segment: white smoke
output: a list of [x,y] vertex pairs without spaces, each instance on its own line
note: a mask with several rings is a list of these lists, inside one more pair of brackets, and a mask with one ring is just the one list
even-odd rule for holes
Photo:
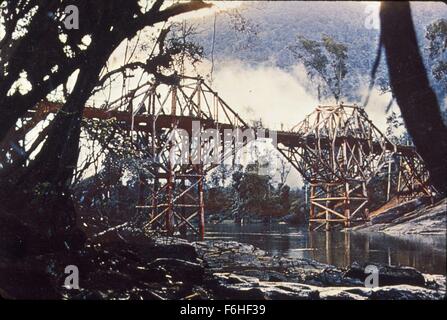
[[[214,67],[211,86],[228,105],[240,115],[246,122],[262,120],[264,126],[272,130],[289,129],[298,123],[318,105],[318,100],[301,84],[307,79],[304,68],[296,67],[290,72],[265,63],[250,65],[238,60],[218,61]],[[211,67],[210,61],[205,60],[193,70],[188,70],[191,74],[209,75]],[[296,170],[291,170],[286,181],[289,186],[296,187],[302,185],[302,179]],[[266,152],[270,154],[271,161],[275,162],[274,166],[279,165],[277,157],[281,157],[278,151],[272,147],[257,145],[262,153]]]
[[[219,96],[229,104],[245,121],[256,120],[262,120],[263,125],[271,129],[280,130],[283,123],[284,129],[290,128],[299,122],[316,107],[318,103],[317,99],[310,94],[301,83],[302,73],[297,70],[291,73],[277,67],[265,64],[249,65],[237,60],[220,61],[216,66],[213,75],[212,88],[218,92]],[[209,73],[210,61],[204,61],[196,70],[200,73]]]
[[[297,124],[319,104],[316,95],[313,91],[304,67],[300,65],[296,65],[289,71],[264,63],[250,65],[239,60],[229,60],[216,63],[213,75],[212,88],[218,92],[219,96],[227,102],[245,121],[262,119],[263,125],[269,129],[280,130],[283,123],[284,131]],[[391,100],[391,93],[381,93],[378,89],[373,89],[370,94],[369,102],[365,110],[372,121],[384,134],[387,126],[386,119],[386,108]],[[300,186],[302,182],[302,177],[292,169],[286,182],[293,187]],[[211,67],[210,62],[206,60],[197,67],[194,72],[203,75],[208,74]],[[360,86],[359,93],[363,102],[368,92],[368,85],[366,81]],[[399,109],[394,101],[390,110],[399,114]]]
[[[373,122],[376,127],[384,133],[386,129],[387,125],[386,120],[387,116],[386,111],[387,106],[391,103],[392,96],[391,92],[383,93],[379,90],[374,88],[370,94],[369,101],[365,108],[365,110],[368,115],[369,119]],[[366,97],[368,93],[368,89],[366,83],[359,91],[362,97]],[[400,114],[400,112],[395,101],[393,101],[390,108],[389,112],[393,111]]]

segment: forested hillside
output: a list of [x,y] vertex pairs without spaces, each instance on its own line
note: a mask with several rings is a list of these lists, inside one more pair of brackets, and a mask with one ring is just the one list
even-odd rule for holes
[[[205,56],[211,60],[211,52],[218,68],[219,61],[237,59],[249,64],[268,63],[286,70],[297,64],[297,60],[287,47],[296,44],[298,35],[314,40],[320,40],[323,34],[328,35],[338,42],[345,44],[348,48],[348,61],[349,73],[345,80],[350,82],[368,81],[371,70],[376,54],[379,36],[379,30],[375,28],[367,28],[365,24],[367,19],[371,19],[371,8],[367,9],[368,3],[334,2],[264,2],[247,2],[231,13],[222,12],[218,13],[215,21],[214,14],[194,21],[197,26],[196,40],[204,47]],[[428,41],[425,37],[427,26],[437,20],[447,17],[447,4],[440,2],[433,2],[429,4],[425,3],[412,3],[413,18],[422,52],[424,56],[427,70],[431,70],[432,65],[427,48]],[[378,74],[378,83],[387,83],[386,67],[382,55],[382,59]],[[434,86],[443,105],[445,104],[445,92],[440,83],[434,81]],[[213,34],[215,30],[213,51]],[[216,26],[214,31],[214,21]]]

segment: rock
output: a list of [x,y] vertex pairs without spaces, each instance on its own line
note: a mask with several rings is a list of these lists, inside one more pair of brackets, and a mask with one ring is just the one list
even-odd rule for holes
[[445,291],[440,291],[408,285],[388,286],[373,288],[359,287],[321,287],[289,282],[270,282],[262,281],[255,277],[250,277],[238,275],[230,273],[213,273],[214,281],[210,286],[218,299],[258,299],[262,300],[271,299],[312,299],[335,300],[437,300],[445,298]]
[[71,296],[71,299],[76,300],[103,300],[107,299],[107,295],[104,293],[98,290],[84,290],[78,294]]
[[100,270],[90,274],[88,278],[83,284],[80,279],[80,287],[87,288],[91,290],[110,290],[115,292],[119,292],[126,291],[133,288],[135,281],[129,275],[113,270]]
[[425,281],[427,289],[428,288],[434,290],[442,291],[446,292],[446,276],[442,275],[438,275],[424,274]]
[[362,286],[363,282],[358,279],[353,278],[345,275],[344,271],[335,267],[331,266],[325,268],[322,270],[312,270],[300,269],[300,274],[299,279],[304,283],[312,285],[328,287],[351,286]]
[[400,285],[398,286],[390,286],[375,288],[371,290],[371,294],[370,299],[373,300],[438,300],[446,298],[445,292],[441,292],[424,288],[406,285]]
[[160,267],[167,271],[170,276],[171,276],[173,281],[180,281],[184,283],[201,283],[203,279],[204,273],[203,267],[199,264],[179,259],[169,258],[159,258],[154,261],[148,265],[148,269],[152,270]]
[[319,290],[320,298],[323,300],[367,300],[371,297],[371,293],[368,289],[360,287],[331,287],[327,288],[320,288]]
[[223,270],[229,266],[231,267],[236,265],[240,268],[253,269],[260,268],[264,265],[261,258],[266,256],[265,252],[251,245],[241,243],[234,241],[223,241],[219,240],[217,241],[211,241],[197,242],[193,243],[194,247],[195,247],[200,258],[205,261],[207,268],[214,270]]
[[365,274],[365,268],[368,264],[378,266],[379,282],[379,286],[396,285],[406,284],[408,285],[421,286],[421,287],[425,286],[425,280],[424,276],[420,272],[413,268],[409,267],[405,267],[391,266],[375,264],[366,263],[362,265],[355,262],[350,266],[350,268],[344,273],[344,277],[347,277],[361,280],[363,282],[368,275],[369,274]]
[[185,243],[163,244],[158,243],[153,248],[147,248],[146,253],[148,257],[157,258],[170,258],[179,259],[192,262],[197,262],[197,258],[198,256],[195,248],[191,244]]
[[[364,288],[364,265],[353,263],[347,270],[338,268],[309,259],[295,259],[278,256],[272,256],[254,246],[233,241],[205,241],[189,244],[182,240],[167,238],[138,241],[130,235],[124,235],[124,239],[110,238],[105,244],[95,243],[75,252],[58,252],[36,256],[28,256],[17,261],[0,257],[0,295],[7,298],[103,299],[273,299],[441,299],[445,297],[445,276],[422,274],[413,268],[378,265],[379,271],[379,288]],[[69,264],[78,265],[80,273],[80,290],[67,290],[62,288],[65,276],[64,267]]]
[[133,279],[147,283],[161,283],[159,284],[168,283],[169,279],[167,271],[161,266],[154,266],[146,267],[141,266],[131,269],[129,267],[129,273]]
[[445,298],[445,293],[439,292],[435,290],[406,285],[400,285],[398,286],[388,286],[375,288],[355,287],[339,287],[323,288],[319,289],[320,298],[326,300],[439,300]]
[[241,276],[229,273],[213,273],[214,280],[212,283],[212,289],[217,295],[217,299],[247,299],[262,300],[279,299],[283,300],[292,299],[296,300],[309,299],[317,299],[319,296],[318,291],[308,286],[294,283],[284,282],[269,282],[261,281],[257,278],[253,277]]
[[[445,293],[445,289],[442,285],[442,280],[446,281],[444,276],[436,277],[422,274],[413,268],[383,266],[379,264],[379,283],[381,287],[372,289],[364,287],[365,276],[364,267],[356,263],[347,269],[342,269],[308,259],[294,259],[277,256],[270,256],[265,252],[249,245],[242,244],[232,241],[205,241],[194,243],[199,255],[210,268],[206,269],[212,280],[207,281],[207,288],[211,289],[215,298],[220,299],[349,299],[356,300],[377,299],[440,299]],[[430,279],[429,286],[425,279]]]

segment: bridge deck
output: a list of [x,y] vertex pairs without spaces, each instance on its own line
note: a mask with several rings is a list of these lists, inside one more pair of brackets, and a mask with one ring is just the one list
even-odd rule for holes
[[[236,129],[233,125],[228,123],[217,122],[213,120],[191,116],[184,116],[161,114],[157,116],[149,114],[134,115],[133,126],[133,130],[151,133],[154,129],[154,120],[155,122],[155,130],[171,128],[173,123],[177,123],[177,127],[191,133],[193,121],[199,121],[204,129],[211,128],[218,128],[219,131]],[[121,127],[127,130],[131,130],[132,122],[132,112],[115,110],[111,111],[90,107],[85,107],[83,113],[83,117],[87,119],[97,119],[106,120],[114,118],[120,123]],[[311,147],[317,143],[317,139],[312,135],[303,136],[297,132],[285,131],[276,131],[277,137],[277,142],[287,147],[291,147],[298,148],[306,145]],[[335,139],[335,146],[339,145],[346,139],[354,139],[358,142],[363,143],[364,149],[372,153],[380,153],[383,148],[379,142],[374,142],[371,148],[368,144],[368,140],[361,141],[357,138],[340,136]],[[401,154],[407,156],[413,156],[417,153],[415,147],[406,145],[397,145],[387,142],[384,147],[389,151],[396,151]],[[39,107],[43,113],[55,113],[61,108],[61,104],[53,103],[39,104]],[[332,141],[321,136],[318,141],[322,147],[332,148]],[[242,130],[249,128],[241,126]],[[32,111],[27,115],[32,116]]]

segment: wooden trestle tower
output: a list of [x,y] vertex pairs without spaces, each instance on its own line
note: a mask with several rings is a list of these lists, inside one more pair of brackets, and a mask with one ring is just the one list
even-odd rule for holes
[[[230,147],[231,153],[225,155],[224,136],[226,128],[232,130],[249,127],[201,78],[181,77],[181,84],[167,86],[159,85],[145,97],[145,104],[134,111],[133,126],[137,129],[146,124],[148,117],[153,117],[152,130],[148,130],[148,139],[152,150],[154,171],[151,181],[151,193],[145,204],[141,203],[136,207],[149,210],[148,228],[162,230],[171,235],[177,232],[185,233],[188,228],[203,238],[205,230],[204,180],[207,173],[228,157],[235,155],[236,150],[242,147],[238,142],[238,137],[234,136],[230,142],[234,145]],[[204,132],[208,129],[214,129],[217,135],[209,136]],[[218,139],[218,148],[215,148],[214,139]]]
[[302,175],[310,185],[310,207],[309,220],[311,229],[317,229],[323,226],[328,230],[332,224],[340,223],[349,228],[355,222],[368,220],[368,198],[367,185],[373,177],[384,174],[383,170],[387,169],[389,176],[392,164],[398,167],[398,185],[397,196],[401,201],[420,196],[431,197],[434,190],[428,182],[428,173],[414,147],[394,144],[371,122],[363,108],[356,105],[350,106],[341,104],[333,106],[319,106],[299,124],[291,129],[291,133],[295,134],[300,138],[294,141],[289,141],[278,147],[280,151]]

